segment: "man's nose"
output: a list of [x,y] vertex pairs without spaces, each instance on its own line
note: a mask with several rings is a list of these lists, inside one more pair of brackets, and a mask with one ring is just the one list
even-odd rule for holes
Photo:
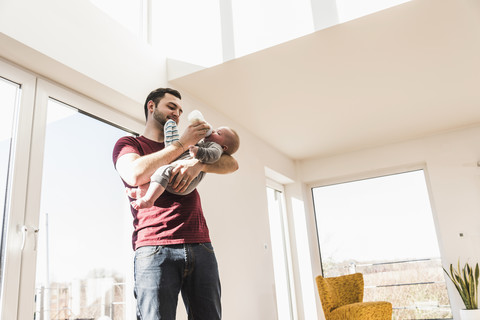
[[173,118],[174,116],[177,121],[179,119],[180,113],[178,110],[173,110],[172,114],[173,112]]

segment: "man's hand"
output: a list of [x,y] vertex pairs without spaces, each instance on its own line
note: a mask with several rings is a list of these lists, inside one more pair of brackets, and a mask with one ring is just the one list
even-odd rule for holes
[[197,121],[192,124],[191,124],[187,127],[182,135],[179,140],[180,142],[183,146],[187,146],[194,145],[204,138],[207,132],[210,128],[210,126],[204,121]]
[[177,192],[184,192],[191,183],[193,179],[197,177],[204,167],[204,164],[200,163],[197,159],[187,159],[185,160],[179,160],[172,163],[173,166],[170,182],[171,187]]

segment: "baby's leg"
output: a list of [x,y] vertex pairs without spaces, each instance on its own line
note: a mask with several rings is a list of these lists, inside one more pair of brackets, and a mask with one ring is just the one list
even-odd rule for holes
[[163,192],[164,192],[165,188],[160,184],[156,182],[152,181],[151,181],[147,191],[145,195],[142,197],[136,200],[131,202],[132,207],[137,210],[140,209],[152,207],[154,203]]
[[[137,198],[137,200],[131,202],[132,207],[138,210],[139,209],[151,207],[158,198],[164,191],[169,181],[169,172],[171,171],[171,167],[168,164],[157,169],[151,177],[150,183],[146,192],[142,194],[142,196]],[[142,186],[138,187],[141,188]]]
[[164,128],[164,136],[165,142],[164,140],[165,147],[167,147],[175,141],[179,140],[179,134],[177,125],[175,121],[171,119],[170,119],[165,123]]
[[146,193],[148,189],[149,185],[149,183],[142,185],[135,188],[131,188],[127,187],[125,189],[127,194],[130,198],[137,199],[143,197]]

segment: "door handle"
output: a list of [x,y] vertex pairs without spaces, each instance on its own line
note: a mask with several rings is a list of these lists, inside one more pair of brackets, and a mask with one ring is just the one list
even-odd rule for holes
[[28,228],[24,225],[21,227],[22,237],[22,242],[20,251],[24,251],[23,250],[25,246],[27,233],[28,232]]
[[[23,251],[25,247],[26,242],[28,233],[28,227],[24,225],[21,227],[22,237],[22,242],[20,251]],[[35,252],[37,249],[38,234],[39,230],[38,228],[33,228],[33,231],[35,235],[35,239],[34,250]]]

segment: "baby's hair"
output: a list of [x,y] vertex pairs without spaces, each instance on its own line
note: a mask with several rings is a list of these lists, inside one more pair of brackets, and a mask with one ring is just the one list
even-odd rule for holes
[[236,131],[230,128],[228,128],[233,134],[230,142],[230,146],[228,146],[228,149],[224,152],[226,153],[230,155],[231,155],[236,152],[239,148],[240,144],[240,140],[239,136]]

